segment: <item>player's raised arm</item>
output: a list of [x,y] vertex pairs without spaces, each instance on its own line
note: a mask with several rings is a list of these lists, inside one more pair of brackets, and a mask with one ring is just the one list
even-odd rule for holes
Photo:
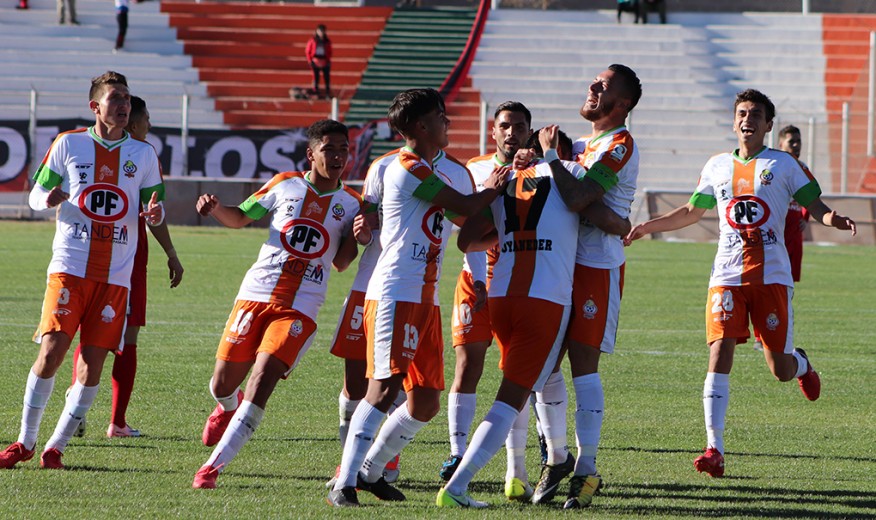
[[484,190],[468,195],[463,195],[449,186],[442,187],[435,195],[431,202],[463,217],[470,217],[477,214],[486,208],[500,193],[510,169],[506,166],[495,170],[485,182]]
[[555,125],[548,125],[539,132],[539,140],[545,153],[545,160],[549,165],[555,181],[564,202],[570,210],[580,213],[592,203],[601,199],[605,192],[604,188],[598,183],[588,177],[579,180],[564,167],[557,154],[556,150],[559,140],[559,127]]
[[210,194],[205,194],[200,196],[196,203],[196,208],[199,214],[203,216],[212,216],[223,225],[230,228],[239,229],[255,221],[247,216],[239,207],[233,206],[225,206],[221,204],[217,196]]

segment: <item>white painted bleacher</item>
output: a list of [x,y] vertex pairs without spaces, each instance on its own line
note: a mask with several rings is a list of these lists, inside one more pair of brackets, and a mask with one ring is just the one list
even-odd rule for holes
[[[770,96],[777,106],[778,125],[792,123],[802,127],[805,140],[809,116],[816,119],[815,168],[820,176],[829,174],[824,76],[825,61],[822,49],[821,16],[771,13],[670,13],[669,24],[617,24],[615,11],[556,11],[499,9],[491,11],[470,75],[474,86],[491,107],[509,99],[523,101],[533,111],[533,127],[556,122],[573,138],[590,133],[590,125],[577,114],[593,77],[612,63],[623,63],[634,69],[642,80],[644,94],[629,123],[641,152],[639,188],[692,190],[703,164],[713,154],[734,149],[736,140],[732,132],[732,105],[735,93],[746,88],[757,88]],[[809,143],[804,143],[804,158]]]
[[28,119],[31,88],[38,91],[37,117],[41,119],[81,117],[87,119],[94,118],[88,109],[87,96],[90,79],[108,70],[115,70],[127,76],[132,93],[145,98],[149,107],[152,124],[156,126],[180,127],[182,118],[182,95],[189,94],[189,125],[193,128],[224,128],[221,112],[215,111],[213,99],[206,97],[206,86],[198,80],[198,72],[192,65],[191,57],[184,54],[182,43],[177,40],[175,30],[169,27],[167,15],[161,13],[159,0],[131,3],[125,48],[117,53],[113,52],[117,28],[113,2],[109,0],[76,0],[79,25],[58,24],[55,0],[30,0],[29,10],[16,10],[11,0],[0,5],[0,62],[3,72],[0,76],[0,119]]

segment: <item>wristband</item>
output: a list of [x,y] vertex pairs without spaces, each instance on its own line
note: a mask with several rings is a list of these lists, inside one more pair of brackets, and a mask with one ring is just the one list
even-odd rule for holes
[[551,149],[546,150],[544,153],[544,160],[548,163],[552,162],[555,160],[559,160],[559,157],[556,149],[551,148]]

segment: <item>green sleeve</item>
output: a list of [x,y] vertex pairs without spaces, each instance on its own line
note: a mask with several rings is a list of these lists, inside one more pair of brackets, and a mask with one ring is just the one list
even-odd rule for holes
[[813,180],[797,191],[793,196],[793,197],[798,203],[804,207],[808,206],[820,196],[822,192],[817,181]]
[[374,213],[378,211],[378,204],[372,202],[364,201],[363,202],[363,212],[366,214]]
[[699,208],[708,209],[714,208],[717,204],[717,199],[712,195],[701,193],[694,193],[689,200],[692,206]]
[[165,188],[163,182],[154,186],[140,189],[140,196],[141,204],[147,204],[151,198],[153,193],[157,193],[157,201],[165,201]]
[[443,188],[447,186],[444,182],[433,173],[423,180],[419,186],[414,190],[413,195],[418,198],[427,202],[431,202],[434,198]]
[[62,184],[62,176],[51,170],[46,164],[42,164],[36,172],[34,176],[34,181],[48,190],[50,190]]
[[267,209],[258,202],[258,199],[253,195],[239,205],[239,209],[249,218],[255,221],[259,220],[267,214],[269,210]]
[[445,213],[444,215],[447,220],[452,220],[460,216],[459,214],[446,209],[445,208]]
[[586,172],[585,177],[595,181],[607,192],[618,183],[617,175],[614,170],[598,161],[590,167]]

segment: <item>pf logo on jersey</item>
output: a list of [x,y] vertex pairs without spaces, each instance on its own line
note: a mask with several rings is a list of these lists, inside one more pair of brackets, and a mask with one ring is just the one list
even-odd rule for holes
[[329,236],[327,231],[319,222],[309,219],[291,219],[284,227],[280,235],[282,245],[289,253],[296,257],[311,260],[321,257],[329,247]]
[[741,230],[755,229],[766,223],[770,216],[770,210],[766,203],[761,199],[752,195],[743,195],[730,200],[726,209],[726,220],[733,228]]
[[442,208],[433,205],[424,215],[421,228],[424,233],[431,243],[436,245],[440,245],[442,241],[442,237],[444,222],[444,214]]
[[83,214],[94,221],[107,223],[118,221],[128,213],[128,199],[126,193],[117,186],[108,184],[96,184],[85,188],[79,196],[78,205]]

